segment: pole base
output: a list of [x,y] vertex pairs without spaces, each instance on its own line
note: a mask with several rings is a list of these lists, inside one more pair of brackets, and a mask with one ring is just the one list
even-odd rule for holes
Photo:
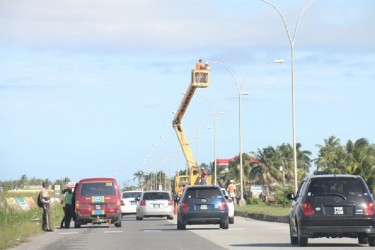
[[246,204],[246,200],[242,198],[242,199],[239,200],[239,206],[245,206]]

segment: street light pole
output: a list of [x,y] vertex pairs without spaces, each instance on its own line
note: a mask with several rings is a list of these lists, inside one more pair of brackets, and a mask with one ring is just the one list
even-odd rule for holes
[[216,112],[213,107],[211,103],[208,98],[203,95],[197,94],[196,95],[201,97],[206,100],[209,105],[213,115],[214,121],[214,164],[214,184],[217,185],[217,168],[216,151],[216,120],[217,114],[225,115],[225,112]]
[[[245,92],[242,92],[244,80],[248,72],[246,72],[245,76],[241,85],[242,86],[239,86],[236,78],[231,68],[220,62],[214,61],[209,61],[208,63],[218,64],[222,66],[229,71],[233,78],[236,86],[238,97],[239,122],[239,144],[240,172],[240,196],[239,205],[242,206],[246,205],[246,202],[244,198],[243,179],[243,160],[242,135],[242,100],[241,96],[243,95],[247,95],[249,93]],[[279,60],[266,61],[260,62],[254,65],[254,67],[259,65],[273,62],[274,63],[282,63],[285,61],[281,59],[277,59]]]
[[301,12],[297,20],[295,27],[294,34],[293,38],[292,38],[287,25],[286,20],[284,16],[280,10],[273,4],[267,0],[260,0],[268,4],[276,10],[279,14],[284,24],[285,29],[288,36],[289,41],[291,50],[291,78],[292,84],[291,88],[292,96],[292,128],[293,140],[292,138],[293,144],[293,150],[294,172],[294,184],[295,192],[297,192],[298,188],[297,162],[296,141],[296,135],[295,114],[295,106],[294,83],[294,47],[296,39],[297,31],[300,20],[303,14],[306,10],[314,1],[315,0],[310,0],[305,6]]

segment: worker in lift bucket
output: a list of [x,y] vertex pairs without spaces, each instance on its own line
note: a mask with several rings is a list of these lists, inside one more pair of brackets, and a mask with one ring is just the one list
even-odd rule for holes
[[204,69],[204,66],[202,62],[202,59],[198,59],[200,60],[196,63],[196,70],[200,70]]

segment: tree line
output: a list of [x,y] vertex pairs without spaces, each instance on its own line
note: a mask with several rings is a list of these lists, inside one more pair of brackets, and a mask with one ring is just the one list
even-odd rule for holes
[[[323,145],[316,145],[319,149],[317,158],[311,159],[312,152],[303,149],[300,143],[296,144],[297,157],[298,183],[310,173],[313,165],[317,166],[314,174],[322,173],[349,174],[362,176],[370,187],[371,191],[375,191],[375,144],[371,144],[366,138],[360,138],[355,141],[349,140],[343,145],[338,137],[332,136],[325,140]],[[270,146],[260,149],[258,148],[256,152],[243,153],[243,177],[244,185],[248,190],[251,185],[260,185],[270,190],[281,186],[290,187],[294,186],[294,170],[293,149],[291,145],[285,143],[277,147]],[[218,165],[217,174],[217,181],[219,186],[226,187],[231,179],[236,183],[240,183],[240,163],[239,154],[231,159],[227,168]],[[163,186],[168,184],[167,177],[162,171],[158,173],[145,173],[140,170],[134,173],[134,179],[138,179],[138,188],[142,189],[152,187],[153,180],[152,176],[160,176],[159,181],[157,177],[154,177],[154,183],[159,183]],[[214,163],[202,164],[208,171],[209,175],[214,173]],[[179,174],[186,174],[186,170],[181,170]]]
[[3,187],[3,190],[10,190],[23,189],[28,187],[29,186],[42,186],[43,182],[45,182],[49,183],[50,187],[54,187],[56,185],[60,185],[61,187],[65,187],[71,181],[69,177],[67,177],[53,181],[47,178],[48,179],[43,179],[34,177],[30,179],[26,176],[28,175],[23,174],[20,178],[20,179],[16,180],[0,181],[0,187]]

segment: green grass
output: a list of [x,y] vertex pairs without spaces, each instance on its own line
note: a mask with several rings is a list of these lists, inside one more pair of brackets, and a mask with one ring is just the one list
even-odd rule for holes
[[256,214],[264,214],[274,216],[287,216],[289,213],[290,207],[284,207],[280,205],[266,205],[265,203],[261,203],[259,204],[252,204],[244,206],[236,206],[235,209],[237,211],[246,212]]
[[[0,195],[0,250],[6,249],[15,246],[20,243],[27,241],[29,237],[39,234],[43,232],[41,229],[42,215],[43,211],[40,207],[33,208],[28,211],[23,211],[19,209],[13,209],[8,207],[5,202],[5,195]],[[63,216],[63,211],[60,205],[57,204],[52,207],[51,212],[51,219],[53,228],[56,228],[59,224]]]

